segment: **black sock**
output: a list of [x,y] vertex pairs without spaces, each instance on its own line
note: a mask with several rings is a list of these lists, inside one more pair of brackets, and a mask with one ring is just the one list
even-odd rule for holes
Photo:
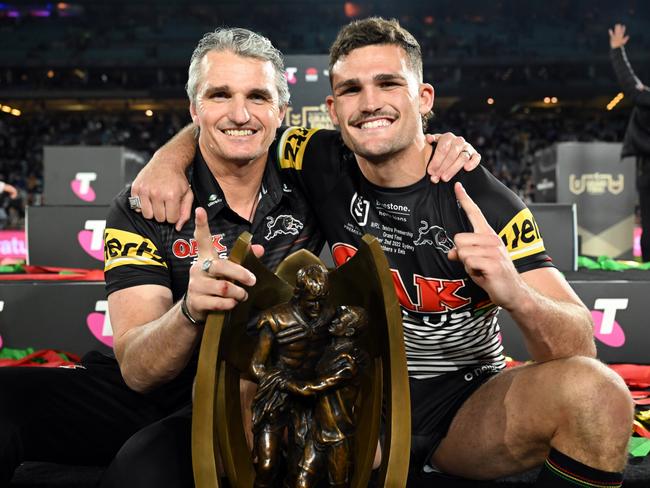
[[622,473],[602,471],[585,465],[571,458],[552,448],[543,466],[536,483],[534,487],[541,488],[555,488],[570,487],[575,488],[579,487],[592,488],[617,488],[622,486],[623,477]]

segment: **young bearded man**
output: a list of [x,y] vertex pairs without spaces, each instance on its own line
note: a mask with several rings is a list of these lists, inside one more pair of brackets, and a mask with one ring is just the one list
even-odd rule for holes
[[[419,43],[395,21],[373,18],[347,24],[340,32],[330,51],[330,78],[333,94],[326,99],[329,113],[342,132],[290,128],[283,133],[277,149],[277,164],[294,177],[311,201],[337,266],[355,253],[364,232],[379,237],[393,273],[397,294],[401,302],[411,390],[412,422],[411,466],[415,477],[432,470],[473,479],[490,479],[512,474],[544,464],[536,487],[620,486],[634,409],[622,379],[596,360],[590,313],[547,257],[539,230],[527,207],[482,167],[432,186],[426,173],[433,153],[423,134],[423,122],[433,106],[434,88],[422,80],[422,62]],[[505,371],[496,313],[505,307],[519,326],[535,363]],[[181,171],[159,164],[159,174],[179,188],[186,187]],[[178,206],[155,198],[147,211],[164,206],[167,218],[179,214]],[[142,178],[134,190],[143,193]]]

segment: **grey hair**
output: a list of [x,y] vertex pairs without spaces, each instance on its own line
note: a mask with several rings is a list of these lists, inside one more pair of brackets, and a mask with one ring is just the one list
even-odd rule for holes
[[239,56],[253,58],[271,62],[275,71],[276,86],[279,97],[279,103],[281,107],[288,105],[290,97],[282,53],[274,47],[269,39],[259,34],[243,28],[219,28],[212,32],[206,33],[199,42],[192,55],[188,72],[188,80],[186,86],[187,95],[192,103],[196,103],[196,94],[201,73],[200,64],[205,55],[211,51],[230,51]]

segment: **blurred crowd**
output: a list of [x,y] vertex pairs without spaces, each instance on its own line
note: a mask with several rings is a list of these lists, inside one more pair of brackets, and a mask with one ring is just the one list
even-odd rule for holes
[[[396,18],[420,40],[423,49],[424,78],[448,97],[497,96],[506,93],[522,100],[571,93],[574,99],[616,92],[605,35],[613,20],[626,23],[634,36],[634,58],[640,60],[637,75],[648,80],[650,64],[642,62],[650,51],[650,2],[638,0],[547,0],[536,2],[463,0],[420,1],[364,0],[291,0],[238,2],[129,0],[52,2],[48,1],[0,3],[0,91],[11,100],[28,101],[85,98],[123,100],[130,98],[183,99],[188,58],[201,34],[223,25],[242,26],[265,34],[286,54],[325,54],[339,27],[352,19],[375,15]],[[0,193],[0,227],[22,228],[25,205],[43,205],[43,145],[120,145],[141,152],[145,159],[189,120],[186,112],[159,112],[150,118],[134,112],[51,112],[36,110],[17,118],[0,113],[0,180],[18,188],[18,199]],[[458,104],[438,114],[431,124],[431,132],[452,131],[465,137],[483,154],[483,163],[525,200],[535,200],[530,168],[536,151],[560,141],[622,141],[629,112],[618,109],[612,112],[560,108],[501,111],[479,109]]]
[[[183,87],[188,59],[198,39],[206,32],[223,25],[242,26],[265,34],[285,54],[325,54],[341,25],[354,18],[375,15],[398,18],[421,42],[425,67],[452,66],[457,69],[439,70],[426,78],[439,82],[460,77],[474,81],[559,80],[586,78],[603,64],[608,66],[603,35],[614,19],[626,24],[635,35],[635,49],[640,53],[650,51],[650,3],[630,0],[615,3],[602,0],[547,0],[543,2],[521,2],[517,0],[500,0],[488,3],[466,0],[461,5],[450,0],[436,2],[346,1],[313,0],[273,2],[211,2],[196,0],[182,2],[120,1],[110,2],[83,2],[70,12],[74,2],[61,4],[45,3],[42,9],[16,8],[0,3],[0,87],[33,88],[153,88]],[[59,5],[68,5],[65,11],[57,10]],[[45,76],[51,68],[54,74]]]
[[[138,152],[147,160],[154,151],[190,120],[186,113],[161,113],[149,118],[127,112],[115,114],[81,113],[76,114],[62,113],[42,114],[25,117],[0,117],[0,181],[5,181],[18,189],[19,197],[12,200],[5,193],[0,203],[7,216],[0,227],[21,229],[24,225],[24,210],[26,205],[46,204],[43,198],[43,145],[117,145],[127,147]],[[479,150],[483,157],[482,162],[504,183],[528,202],[535,201],[535,191],[531,173],[535,152],[556,142],[567,141],[622,141],[628,115],[625,111],[611,112],[574,112],[550,109],[513,114],[494,111],[468,112],[452,108],[437,115],[430,123],[430,132],[450,131],[463,136]]]
[[4,181],[18,188],[18,198],[10,199],[8,195],[0,195],[0,207],[4,208],[6,216],[4,223],[0,220],[0,228],[22,228],[24,224],[25,206],[47,204],[43,199],[43,145],[114,145],[127,147],[140,153],[148,159],[154,151],[189,121],[186,115],[164,114],[151,118],[136,117],[131,114],[43,114],[20,118],[10,117],[0,118],[0,181]]

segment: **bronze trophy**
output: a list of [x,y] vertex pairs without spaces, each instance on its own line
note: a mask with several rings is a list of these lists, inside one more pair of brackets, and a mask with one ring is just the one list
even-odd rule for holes
[[[383,400],[386,406],[383,429],[382,459],[378,474],[378,486],[403,488],[406,484],[410,447],[410,409],[408,380],[400,311],[389,268],[378,241],[366,234],[358,252],[346,264],[328,272],[317,257],[305,250],[293,254],[283,261],[274,275],[250,251],[251,234],[243,233],[234,246],[229,259],[241,264],[257,276],[257,284],[248,290],[249,298],[230,312],[210,314],[206,324],[200,350],[194,397],[192,432],[192,452],[195,483],[198,488],[224,487],[221,476],[227,478],[229,486],[240,488],[287,486],[314,488],[320,482],[328,486],[366,488],[370,478],[379,436]],[[252,379],[259,385],[252,405],[253,443],[252,453],[246,440],[240,400],[240,378]],[[259,313],[257,340],[245,332],[249,317]],[[281,463],[286,466],[279,476]]]

